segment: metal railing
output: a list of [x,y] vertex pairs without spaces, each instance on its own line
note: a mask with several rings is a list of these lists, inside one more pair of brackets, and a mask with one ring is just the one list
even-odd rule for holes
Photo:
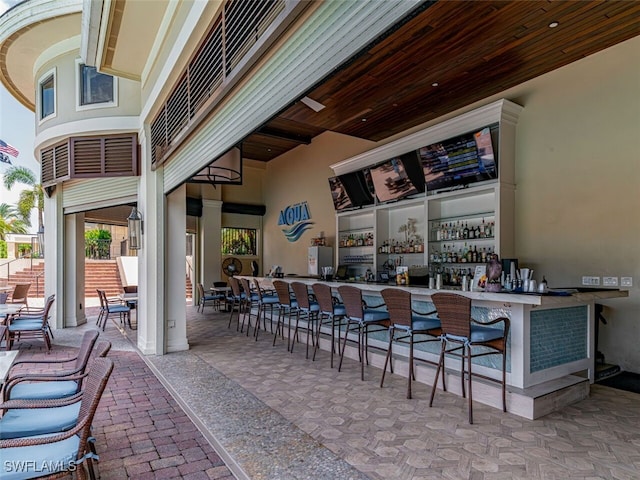
[[[33,270],[33,258],[35,258],[30,254],[24,254],[14,259],[12,259],[0,265],[0,271],[1,273],[6,266],[6,277],[0,276],[0,279],[6,278],[7,282],[10,280],[11,272],[10,268],[12,263],[28,258],[30,259],[30,270]],[[36,258],[42,258],[40,257],[34,257]]]

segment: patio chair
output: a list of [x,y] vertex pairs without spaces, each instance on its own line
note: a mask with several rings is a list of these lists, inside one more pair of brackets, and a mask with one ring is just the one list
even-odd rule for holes
[[206,306],[206,302],[212,302],[214,309],[218,310],[220,305],[220,301],[226,297],[220,294],[206,294],[203,285],[198,282],[197,287],[200,299],[198,304],[197,311],[204,313],[204,307]]
[[[59,372],[49,372],[20,374],[10,377],[5,384],[3,392],[3,401],[23,399],[28,400],[65,398],[76,394],[81,390],[84,376],[94,359],[106,357],[111,347],[111,342],[102,340],[95,343],[95,347],[89,351],[90,355],[85,355],[86,346],[82,344],[81,349],[82,354],[78,356],[85,364],[79,365],[80,361],[76,360],[77,369]],[[32,364],[45,362],[24,362]],[[65,361],[57,361],[60,363]]]
[[[50,469],[45,473],[49,476],[75,471],[77,478],[84,480],[88,476],[82,464],[86,462],[90,477],[94,479],[93,460],[98,458],[92,445],[91,432],[91,425],[101,397],[113,369],[113,361],[104,357],[94,361],[78,401],[71,403],[69,399],[31,401],[19,400],[12,400],[0,405],[0,407],[9,410],[2,419],[1,433],[6,436],[21,430],[22,436],[16,438],[0,439],[0,447],[3,461],[0,467],[0,478],[13,480],[38,476],[43,472],[34,472],[30,477],[26,476],[24,470],[16,469],[14,465],[23,464],[47,465]],[[24,431],[41,432],[35,436],[24,435]],[[69,417],[75,408],[78,412],[73,420]],[[16,429],[11,431],[11,425],[15,425]],[[55,423],[63,427],[54,428]],[[71,427],[65,428],[72,422]],[[11,414],[12,410],[18,413]]]
[[107,298],[105,290],[96,289],[100,300],[100,312],[96,323],[99,328],[101,324],[104,332],[108,318],[112,315],[117,314],[119,317],[121,325],[124,325],[126,319],[130,329],[131,327],[131,308],[122,303],[121,299]]
[[42,338],[49,352],[51,348],[50,328],[48,322],[50,310],[55,300],[55,295],[51,295],[47,299],[44,307],[41,312],[35,313],[21,314],[7,318],[7,327],[5,331],[6,350],[10,350],[15,340],[21,341],[23,337],[32,338]]
[[28,293],[30,289],[31,283],[25,283],[21,284],[16,284],[14,289],[10,297],[5,303],[10,303],[15,304],[20,303],[25,304],[25,307],[28,308]]

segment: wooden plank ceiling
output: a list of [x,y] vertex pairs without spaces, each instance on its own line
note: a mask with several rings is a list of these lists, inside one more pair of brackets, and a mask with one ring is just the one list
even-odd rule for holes
[[[640,2],[616,1],[448,1],[443,0],[423,5],[413,16],[307,93],[308,97],[326,106],[318,113],[299,101],[290,106],[243,141],[243,157],[268,161],[302,144],[308,144],[313,137],[327,130],[377,141],[485,98],[640,34]],[[548,26],[553,22],[559,22],[555,29]]]

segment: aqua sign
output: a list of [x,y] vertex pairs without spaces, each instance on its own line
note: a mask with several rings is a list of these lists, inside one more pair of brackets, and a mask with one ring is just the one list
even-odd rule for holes
[[302,202],[297,204],[291,205],[282,210],[279,215],[278,226],[286,225],[288,227],[281,229],[289,242],[296,242],[302,235],[305,231],[311,228],[314,222],[310,221],[311,216],[308,207],[307,202]]

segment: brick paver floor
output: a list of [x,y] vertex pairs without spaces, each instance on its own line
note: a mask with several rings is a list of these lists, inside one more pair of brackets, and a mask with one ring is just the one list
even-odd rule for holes
[[[227,466],[201,433],[135,351],[121,349],[118,344],[123,345],[114,335],[120,335],[114,328],[100,335],[112,341],[113,346],[109,356],[114,362],[114,369],[98,408],[94,421],[94,434],[97,440],[96,445],[100,458],[97,468],[102,480],[119,480],[129,478],[138,480],[155,479],[230,479],[234,478]],[[78,345],[85,328],[95,328],[91,319],[82,329],[67,329],[55,332],[53,353],[47,354],[40,341],[20,342],[14,346],[20,350],[19,359],[40,358],[61,359],[75,356],[77,349],[70,345]]]

